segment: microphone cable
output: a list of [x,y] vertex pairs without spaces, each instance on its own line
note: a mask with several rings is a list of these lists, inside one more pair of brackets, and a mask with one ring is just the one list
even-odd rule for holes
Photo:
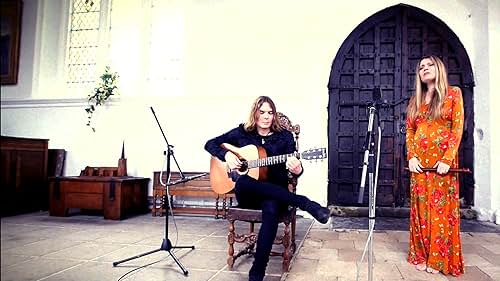
[[[166,206],[168,203],[168,210],[169,210],[172,217],[173,222],[175,230],[176,238],[175,237],[175,242],[173,245],[173,247],[177,246],[178,240],[178,229],[173,211],[173,206],[171,205],[170,198],[169,186],[171,177],[171,170],[170,170],[168,175],[167,176],[166,182],[167,183],[163,182],[163,173],[165,169],[165,167],[168,161],[168,153],[165,157],[165,159],[164,163],[160,172],[159,179],[161,185],[165,187],[166,191],[165,204]],[[165,233],[166,237],[168,237],[168,233]],[[168,216],[168,212],[167,210],[166,216]]]
[[[168,204],[168,210],[170,210],[170,213],[172,216],[173,221],[176,235],[175,242],[173,245],[173,247],[177,246],[178,240],[178,228],[175,219],[173,211],[173,207],[170,203],[169,197],[170,199],[169,187],[171,176],[171,170],[167,176],[166,182],[167,183],[163,182],[163,173],[168,160],[168,155],[166,155],[165,158],[164,163],[160,172],[159,179],[161,185],[165,187],[166,190],[165,205]],[[135,268],[125,273],[121,276],[119,277],[118,281],[124,280],[126,276],[136,271],[165,260],[168,256],[158,260]],[[167,210],[166,216],[169,216],[168,212]],[[168,233],[165,233],[166,237],[168,237]],[[174,252],[175,254],[175,249]]]

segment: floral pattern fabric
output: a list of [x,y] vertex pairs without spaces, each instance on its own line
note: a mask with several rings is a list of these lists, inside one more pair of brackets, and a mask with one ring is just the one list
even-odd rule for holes
[[[411,193],[410,232],[408,261],[413,264],[424,264],[443,273],[458,276],[464,272],[464,265],[461,246],[460,230],[459,182],[457,173],[449,173],[442,175],[432,172],[411,173],[410,186]],[[406,138],[407,152],[407,161],[416,156],[424,168],[432,168],[439,161],[446,163],[452,168],[458,168],[458,150],[462,136],[464,120],[463,100],[461,90],[456,87],[449,87],[441,112],[442,119],[434,120],[427,115],[430,106],[422,105],[416,120],[406,120],[407,130]]]

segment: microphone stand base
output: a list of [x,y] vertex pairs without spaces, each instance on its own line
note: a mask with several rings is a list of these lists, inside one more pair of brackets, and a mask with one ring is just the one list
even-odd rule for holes
[[187,270],[178,259],[174,254],[171,249],[190,249],[194,250],[196,246],[172,246],[171,242],[168,238],[164,238],[162,244],[160,248],[137,255],[129,258],[114,262],[113,263],[113,267],[115,267],[119,264],[125,262],[138,258],[157,252],[161,251],[165,251],[169,253],[169,254],[177,264],[178,265],[185,276],[188,276],[188,272]]

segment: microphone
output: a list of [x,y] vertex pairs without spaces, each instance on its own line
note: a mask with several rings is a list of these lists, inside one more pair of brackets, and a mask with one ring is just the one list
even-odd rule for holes
[[372,100],[376,103],[380,102],[382,98],[382,93],[380,87],[374,87],[373,91],[372,92]]

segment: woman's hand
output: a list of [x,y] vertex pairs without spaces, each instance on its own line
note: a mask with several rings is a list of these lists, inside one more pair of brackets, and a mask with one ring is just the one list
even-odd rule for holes
[[443,162],[439,161],[432,167],[435,168],[436,168],[437,173],[440,174],[445,174],[449,171],[450,167],[449,165]]
[[233,153],[229,151],[225,153],[225,161],[229,169],[234,170],[234,169],[238,169],[240,168],[242,163],[238,157]]
[[294,156],[290,156],[292,157],[288,157],[286,163],[286,168],[292,173],[296,175],[300,174],[302,172],[302,168],[301,161]]
[[417,173],[421,173],[423,167],[420,162],[416,157],[414,157],[410,159],[408,165],[410,172]]

